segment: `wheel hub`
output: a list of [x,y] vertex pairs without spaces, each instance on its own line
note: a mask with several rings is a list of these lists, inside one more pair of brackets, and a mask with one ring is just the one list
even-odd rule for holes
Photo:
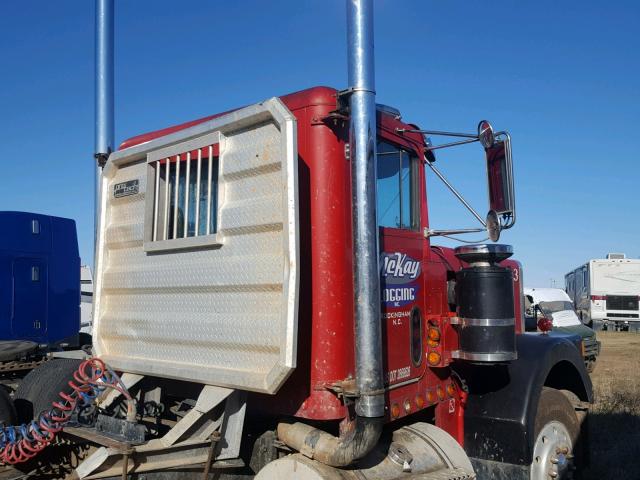
[[574,470],[571,438],[566,428],[562,423],[555,421],[551,421],[544,426],[540,432],[537,438],[534,446],[533,459],[530,476],[531,480],[561,480],[572,479]]

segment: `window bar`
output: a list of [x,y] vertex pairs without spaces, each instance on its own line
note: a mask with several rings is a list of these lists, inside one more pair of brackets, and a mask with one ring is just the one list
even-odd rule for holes
[[154,211],[153,216],[154,226],[153,237],[153,241],[157,240],[159,224],[158,214],[159,200],[159,194],[160,172],[161,166],[159,160],[155,162],[155,178]]
[[164,213],[164,240],[168,240],[168,230],[169,208],[169,203],[170,181],[170,159],[166,157],[165,180],[165,190]]
[[210,227],[211,223],[211,210],[212,180],[213,146],[209,146],[208,174],[208,184],[207,207],[207,219],[206,234],[208,235],[212,232]]
[[176,155],[176,170],[175,183],[174,210],[173,233],[173,239],[177,238],[177,233],[179,206],[179,185],[180,163],[180,155]]
[[199,217],[200,195],[201,171],[201,157],[202,149],[198,149],[197,165],[196,188],[195,214],[195,236],[199,236]]
[[186,168],[185,191],[185,198],[184,221],[184,227],[183,236],[185,239],[188,235],[188,229],[189,207],[189,190],[190,174],[191,152],[189,151],[186,158]]

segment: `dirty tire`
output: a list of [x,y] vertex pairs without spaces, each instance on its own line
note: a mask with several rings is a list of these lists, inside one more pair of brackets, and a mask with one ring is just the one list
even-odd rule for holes
[[581,469],[582,456],[580,452],[585,446],[581,445],[580,432],[580,424],[572,404],[568,397],[560,391],[552,388],[543,387],[539,400],[537,410],[534,427],[535,428],[534,441],[536,440],[544,427],[549,423],[553,421],[559,422],[566,428],[572,443],[572,449],[575,456],[574,463],[578,475]]
[[78,337],[79,341],[79,346],[82,347],[87,346],[91,346],[92,344],[92,337],[89,333],[80,332]]
[[24,377],[14,395],[14,403],[18,421],[22,423],[30,421],[41,412],[49,409],[54,401],[60,400],[59,393],[64,392],[68,394],[72,391],[68,383],[82,361],[74,359],[55,359],[47,362],[34,369]]
[[593,373],[595,369],[596,365],[596,360],[591,360],[587,362],[586,369],[589,374]]
[[9,394],[5,389],[0,387],[0,424],[11,425],[15,425],[17,418],[15,408]]

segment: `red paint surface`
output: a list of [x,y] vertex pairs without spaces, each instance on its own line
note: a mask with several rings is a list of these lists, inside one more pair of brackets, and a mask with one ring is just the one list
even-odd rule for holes
[[[300,289],[298,359],[296,370],[276,396],[255,395],[259,400],[249,403],[254,408],[272,414],[289,415],[318,420],[340,420],[349,414],[332,385],[354,379],[353,272],[350,162],[344,156],[348,122],[339,118],[329,118],[329,113],[336,109],[336,90],[325,87],[317,87],[280,97],[297,119],[299,160],[300,246]],[[456,387],[453,395],[447,394],[447,386],[455,383],[450,374],[451,351],[458,348],[457,331],[448,321],[456,314],[451,311],[447,299],[447,282],[463,265],[449,248],[431,246],[422,233],[428,226],[427,193],[423,166],[419,171],[420,227],[414,231],[380,228],[380,244],[382,252],[399,252],[421,262],[421,273],[414,283],[419,287],[414,303],[398,307],[382,306],[382,321],[385,376],[389,388],[386,396],[388,413],[393,405],[399,405],[399,418],[426,408],[434,409],[437,424],[462,442],[463,434],[463,410],[460,390]],[[396,134],[396,128],[416,128],[386,114],[378,114],[378,133],[381,138],[409,150],[422,160],[424,143],[421,134]],[[404,316],[415,308],[420,310],[423,342],[420,363],[412,362],[410,317]],[[121,148],[130,147],[209,120],[224,114],[219,114],[132,138],[122,143]],[[522,320],[520,297],[521,269],[519,263],[510,260],[504,265],[519,271],[514,285],[518,329]],[[430,324],[440,329],[442,337],[438,347],[427,346],[426,332]],[[436,366],[427,365],[427,354],[432,351],[439,353],[442,361]],[[445,394],[441,399],[437,396],[438,389]]]

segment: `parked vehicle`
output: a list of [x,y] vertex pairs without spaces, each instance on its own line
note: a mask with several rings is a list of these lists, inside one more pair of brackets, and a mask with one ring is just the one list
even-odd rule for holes
[[81,301],[80,305],[81,311],[80,332],[81,334],[80,345],[91,344],[91,339],[93,324],[93,278],[91,268],[84,264],[81,268]]
[[69,219],[26,212],[2,211],[0,215],[0,303],[0,379],[6,385],[13,385],[33,367],[43,362],[51,351],[79,347],[80,301],[80,264],[75,222]]
[[590,373],[594,370],[597,358],[600,352],[600,343],[596,338],[594,330],[588,327],[581,322],[576,313],[572,302],[564,290],[553,288],[524,288],[525,300],[525,322],[527,331],[538,331],[538,323],[543,317],[552,321],[553,331],[579,336],[582,340],[581,350],[587,369]]
[[593,259],[565,275],[565,285],[567,293],[574,303],[577,312],[583,323],[591,327],[595,325],[601,326],[604,331],[611,327],[615,330],[628,330],[631,325],[640,325],[640,259],[629,259],[623,254],[608,254],[606,259]]
[[[83,363],[66,413],[96,397],[100,408],[65,434],[94,447],[84,461],[68,466],[78,478],[104,478],[142,474],[147,478],[193,473],[206,479],[211,469],[255,480],[332,479],[567,479],[582,463],[586,437],[582,432],[592,386],[573,338],[524,334],[521,271],[509,245],[493,244],[447,248],[434,245],[436,236],[487,230],[493,241],[516,221],[510,136],[481,121],[477,133],[450,133],[484,146],[490,202],[486,221],[465,202],[483,226],[475,229],[436,230],[428,223],[426,169],[444,178],[434,165],[436,148],[427,137],[440,132],[421,130],[391,107],[376,106],[372,59],[373,1],[350,0],[348,6],[350,89],[316,87],[128,139],[113,154],[108,141],[96,156],[101,164],[94,308],[94,350],[100,358]],[[31,401],[37,418],[61,429],[71,414],[46,410],[78,365],[66,359],[49,362],[30,374],[22,400]],[[6,455],[40,450],[48,438],[33,446],[33,437],[15,428],[16,438],[7,444]],[[103,42],[106,25],[112,25],[110,2],[98,1],[98,52],[110,52]]]

